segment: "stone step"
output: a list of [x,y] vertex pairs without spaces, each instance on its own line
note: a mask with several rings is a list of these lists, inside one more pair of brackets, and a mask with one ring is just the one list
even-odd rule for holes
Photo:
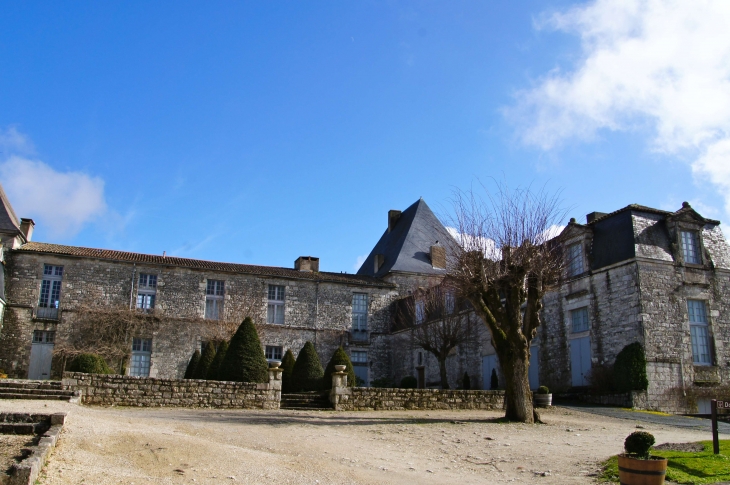
[[53,389],[62,390],[62,383],[59,381],[50,381],[28,380],[0,380],[0,390],[5,389]]
[[0,388],[0,393],[26,394],[29,395],[65,395],[72,396],[74,395],[74,391],[63,390],[59,389],[31,389],[9,388]]
[[58,400],[71,401],[77,397],[73,394],[75,393],[65,394],[32,394],[26,393],[12,392],[0,391],[0,399],[10,399],[33,400]]

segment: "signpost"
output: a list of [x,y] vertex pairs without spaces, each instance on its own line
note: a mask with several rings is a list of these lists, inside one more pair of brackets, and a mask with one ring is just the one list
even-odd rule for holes
[[713,399],[711,402],[712,433],[713,437],[713,450],[714,454],[719,454],[718,422],[717,420],[718,410],[730,411],[730,401],[717,400]]

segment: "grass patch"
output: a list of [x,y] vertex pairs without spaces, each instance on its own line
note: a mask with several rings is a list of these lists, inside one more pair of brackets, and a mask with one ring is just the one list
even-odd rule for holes
[[[703,452],[693,452],[667,451],[663,450],[655,452],[656,456],[661,456],[668,459],[668,465],[666,479],[681,484],[697,485],[706,484],[712,484],[717,482],[730,480],[730,440],[720,440],[720,455],[714,455],[712,451],[712,441],[702,441],[704,448]],[[599,480],[605,482],[619,482],[618,467],[618,456],[613,456],[603,463],[604,471]]]

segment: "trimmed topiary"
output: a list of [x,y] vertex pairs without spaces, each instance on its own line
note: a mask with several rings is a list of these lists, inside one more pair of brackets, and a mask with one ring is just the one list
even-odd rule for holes
[[68,371],[73,372],[77,372],[93,374],[112,374],[113,372],[102,357],[96,354],[89,353],[85,353],[79,355],[72,360],[68,367]]
[[547,386],[541,386],[537,389],[536,393],[538,394],[542,394],[547,395],[545,394],[550,394],[549,389]]
[[495,368],[493,368],[492,371],[490,378],[490,389],[493,390],[498,390],[499,388],[499,381],[497,372]]
[[462,380],[462,389],[466,390],[470,390],[471,388],[470,378],[467,372],[465,372],[463,377]]
[[356,382],[354,370],[353,366],[349,357],[342,347],[340,346],[334,353],[326,367],[324,372],[322,389],[329,390],[332,388],[332,375],[335,371],[335,365],[345,365],[346,367],[345,371],[347,374],[347,387],[353,387]]
[[320,391],[324,372],[315,348],[311,342],[307,341],[296,359],[292,374],[292,389],[294,392],[303,391]]
[[194,374],[194,378],[203,380],[207,379],[209,371],[215,358],[216,352],[215,345],[210,340],[206,345],[203,351],[199,362],[195,370]]
[[637,390],[646,390],[648,386],[648,380],[646,372],[646,360],[644,350],[640,343],[635,342],[623,348],[616,358],[614,365],[614,383],[618,392],[627,392]]
[[220,375],[221,380],[242,382],[261,383],[268,382],[268,365],[255,327],[252,320],[246,317],[232,338],[222,364]]
[[649,459],[649,453],[651,448],[655,442],[654,436],[650,433],[642,431],[637,431],[630,434],[625,440],[624,447],[626,452],[640,459]]
[[229,346],[228,342],[223,341],[220,345],[216,353],[212,363],[210,367],[206,378],[209,380],[220,380],[220,370],[222,363],[227,351]]
[[292,353],[291,349],[287,349],[287,350],[283,357],[281,367],[283,371],[282,374],[282,392],[286,393],[293,392],[292,387],[292,375],[294,367],[296,360]]
[[418,382],[416,377],[412,376],[406,376],[401,379],[400,386],[400,388],[409,389],[414,389],[418,387]]
[[184,379],[194,379],[195,371],[200,361],[201,356],[200,351],[196,349],[191,358],[185,372]]

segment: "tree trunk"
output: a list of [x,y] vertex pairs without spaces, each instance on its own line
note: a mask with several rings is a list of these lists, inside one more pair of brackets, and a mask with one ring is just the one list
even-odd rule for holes
[[447,372],[446,365],[446,357],[440,357],[438,358],[440,370],[440,375],[441,385],[442,389],[450,389],[448,382]]
[[505,418],[511,421],[515,421],[532,424],[539,418],[534,412],[533,408],[532,395],[530,390],[528,372],[529,363],[528,358],[528,354],[524,349],[506,349],[502,352],[498,352],[498,355],[505,379]]

